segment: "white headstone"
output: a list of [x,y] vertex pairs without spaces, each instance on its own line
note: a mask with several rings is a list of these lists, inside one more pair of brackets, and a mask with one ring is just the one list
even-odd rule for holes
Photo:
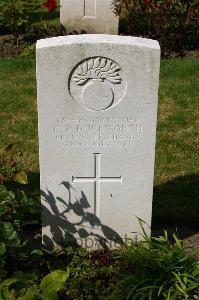
[[118,34],[119,18],[113,13],[112,0],[60,0],[60,22],[65,28],[68,33],[73,32],[77,32],[81,33],[83,30],[87,33],[96,33],[101,34],[99,33],[110,34]]
[[101,35],[79,35],[75,36],[59,37],[37,41],[37,76],[39,123],[40,162],[41,185],[43,208],[43,237],[45,246],[52,249],[54,244],[61,244],[78,243],[87,248],[93,249],[99,246],[117,247],[125,237],[133,238],[141,231],[136,216],[144,220],[147,224],[151,225],[152,199],[157,112],[159,73],[160,49],[157,41],[132,37]]

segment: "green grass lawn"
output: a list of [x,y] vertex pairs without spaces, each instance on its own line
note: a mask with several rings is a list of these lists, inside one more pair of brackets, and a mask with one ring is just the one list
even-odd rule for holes
[[23,153],[23,160],[26,170],[34,172],[38,171],[38,149],[37,118],[36,95],[35,68],[35,61],[21,58],[14,59],[0,59],[0,74],[1,72],[0,83],[1,88],[0,91],[0,148],[4,147],[11,143],[16,143],[17,145]]
[[156,174],[155,183],[159,184],[177,177],[189,174],[196,174],[199,170],[199,153],[198,149],[199,141],[199,137],[198,133],[199,129],[199,103],[198,90],[199,86],[198,82],[199,68],[199,61],[195,60],[186,60],[163,60],[161,64],[160,86],[159,99],[158,128],[157,136],[156,159]]
[[[193,60],[180,59],[178,60],[161,60],[161,66],[157,138],[154,191],[154,219],[156,223],[169,222],[173,224],[178,224],[178,221],[199,223],[199,202],[197,197],[199,197],[199,140],[198,87],[199,61]],[[0,59],[0,71],[1,75],[0,80],[0,149],[11,143],[16,143],[23,153],[23,163],[27,172],[35,173],[39,173],[36,99],[35,62],[33,59],[25,59],[20,57],[11,59]]]

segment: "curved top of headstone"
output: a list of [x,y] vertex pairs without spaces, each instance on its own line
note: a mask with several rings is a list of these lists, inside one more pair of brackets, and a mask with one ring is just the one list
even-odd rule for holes
[[160,48],[158,41],[150,39],[128,36],[121,36],[102,34],[85,34],[83,35],[76,35],[62,36],[49,38],[45,39],[41,39],[37,41],[37,49],[43,48],[60,46],[74,44],[90,43],[91,44],[100,44],[104,43],[111,44],[123,44],[134,45],[138,47],[155,49],[159,50]]

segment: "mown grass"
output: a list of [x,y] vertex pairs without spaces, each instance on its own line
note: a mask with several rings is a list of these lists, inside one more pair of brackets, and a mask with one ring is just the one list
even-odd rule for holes
[[199,163],[199,110],[198,85],[199,61],[195,60],[186,60],[163,60],[161,64],[158,120],[155,175],[154,199],[153,204],[153,225],[167,228],[169,225],[177,228],[190,227],[194,226],[198,228],[199,224]]
[[1,59],[0,64],[0,74],[1,72],[0,81],[0,126],[1,130],[0,133],[0,149],[11,143],[15,143],[23,153],[23,162],[27,171],[38,171],[38,154],[37,121],[36,96],[35,67],[35,61],[33,60],[21,58],[15,59]]
[[161,65],[160,88],[158,123],[156,157],[156,174],[155,183],[159,184],[177,177],[186,175],[187,174],[196,174],[199,170],[199,151],[198,153],[199,137],[198,133],[199,125],[198,92],[199,87],[197,78],[199,74],[199,61],[195,60],[163,60]]
[[[198,148],[199,142],[198,84],[199,64],[199,60],[178,59],[180,60],[162,60],[161,65],[158,120],[155,173],[154,193],[153,223],[157,224],[170,223],[172,226],[180,223],[193,224],[199,224],[199,152]],[[16,143],[23,153],[23,163],[27,172],[39,174],[37,121],[36,100],[35,59],[26,59],[18,57],[14,59],[1,59],[0,62],[0,129],[0,149],[11,143]]]

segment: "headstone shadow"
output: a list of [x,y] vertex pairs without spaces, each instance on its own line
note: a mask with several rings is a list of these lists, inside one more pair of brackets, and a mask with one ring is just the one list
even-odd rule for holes
[[195,174],[189,174],[191,175],[181,176],[176,178],[170,181],[160,185],[154,187],[153,204],[152,230],[152,234],[162,231],[162,229],[168,229],[168,231],[178,231],[180,238],[185,238],[190,235],[199,232],[199,175]]

